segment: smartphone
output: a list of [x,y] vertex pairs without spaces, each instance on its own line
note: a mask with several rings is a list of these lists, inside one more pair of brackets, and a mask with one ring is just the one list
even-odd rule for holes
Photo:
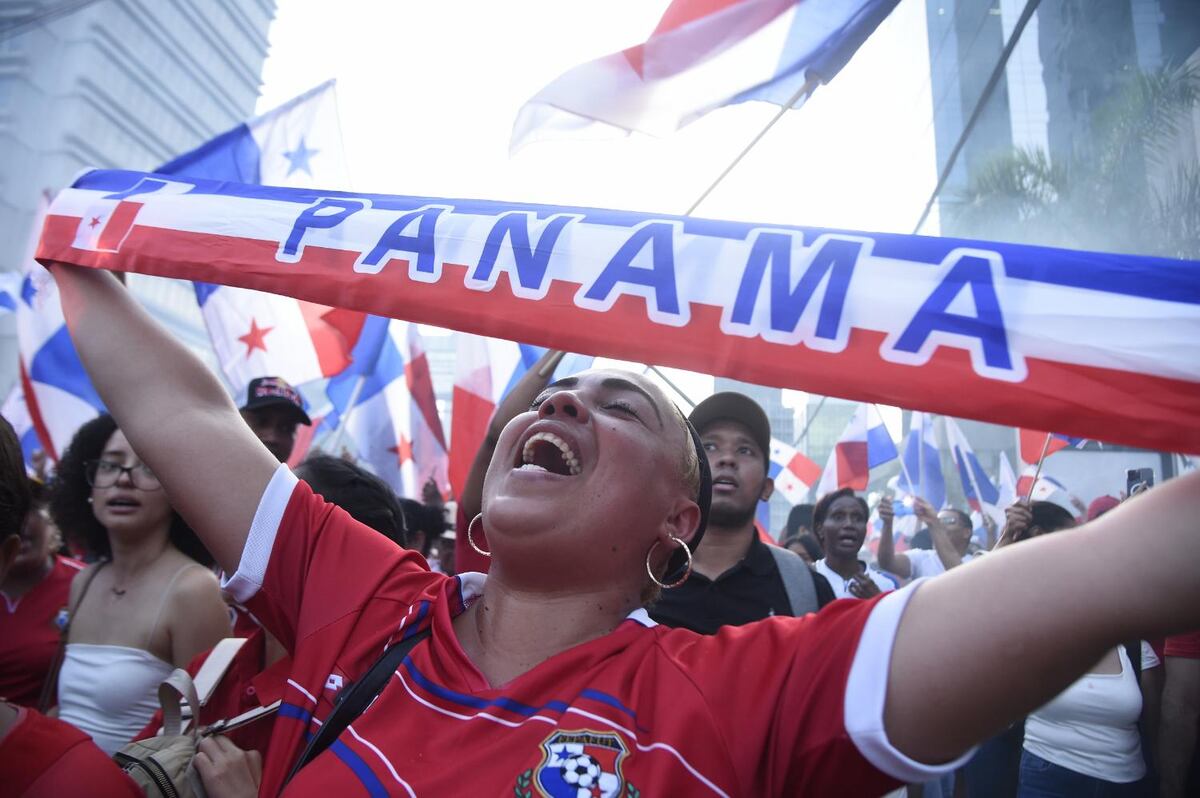
[[1127,469],[1127,484],[1126,495],[1130,497],[1143,492],[1152,487],[1154,483],[1154,473],[1152,468],[1140,468],[1136,469]]

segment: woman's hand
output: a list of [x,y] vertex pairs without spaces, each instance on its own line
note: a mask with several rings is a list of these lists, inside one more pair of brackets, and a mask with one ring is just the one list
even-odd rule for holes
[[849,592],[855,597],[861,599],[868,599],[879,595],[881,591],[878,585],[866,574],[857,574],[849,579]]
[[210,798],[241,798],[245,796],[252,798],[258,795],[262,777],[262,757],[257,751],[243,751],[221,734],[201,739],[194,762],[204,787]]

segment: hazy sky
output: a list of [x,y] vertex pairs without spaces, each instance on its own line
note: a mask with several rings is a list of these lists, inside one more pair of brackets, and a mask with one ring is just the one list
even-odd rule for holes
[[[299,0],[280,0],[258,111],[264,111],[331,77],[337,78],[343,132],[355,190],[584,205],[681,214],[778,109],[756,102],[720,109],[665,140],[639,136],[608,142],[555,142],[530,145],[510,160],[507,145],[517,109],[541,87],[571,66],[644,40],[668,3],[664,0],[512,0],[505,3],[453,0],[430,3],[394,3],[342,0],[336,7]],[[927,41],[922,0],[903,0],[843,72],[801,109],[787,115],[696,213],[710,217],[909,233],[935,180]]]
[[[717,110],[667,139],[636,136],[615,141],[535,143],[509,159],[508,146],[512,123],[520,106],[550,80],[574,65],[644,40],[668,4],[667,0],[442,0],[433,4],[342,0],[336,7],[301,0],[279,0],[258,110],[263,112],[329,78],[336,78],[343,135],[355,191],[478,198],[682,213],[778,109],[754,102]],[[936,179],[924,2],[904,0],[831,84],[820,88],[804,108],[788,113],[696,213],[708,217],[883,232],[910,232]],[[711,392],[711,378],[676,375],[694,399]]]

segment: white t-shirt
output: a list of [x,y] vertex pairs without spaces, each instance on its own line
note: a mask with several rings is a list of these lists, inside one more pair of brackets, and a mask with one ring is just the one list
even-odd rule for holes
[[[909,560],[911,567],[911,579],[939,576],[947,571],[935,550],[919,549],[911,549],[903,553]],[[962,563],[970,562],[977,555],[967,554],[962,557]]]
[[[1128,783],[1140,780],[1146,774],[1137,725],[1142,709],[1142,695],[1124,647],[1117,649],[1121,670],[1118,674],[1086,674],[1045,705],[1030,715],[1026,720],[1024,748],[1033,754],[1064,768],[1109,782]],[[1142,670],[1157,667],[1160,663],[1150,645],[1143,641],[1141,645]]]
[[[858,598],[849,590],[851,582],[834,571],[828,565],[824,558],[814,562],[814,569],[820,574],[826,578],[833,590],[835,598]],[[883,573],[868,565],[866,569],[866,575],[883,591],[890,591],[899,588],[898,583]]]

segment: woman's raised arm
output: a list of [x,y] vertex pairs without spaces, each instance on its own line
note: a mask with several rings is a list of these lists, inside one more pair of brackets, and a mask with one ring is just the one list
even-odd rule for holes
[[885,725],[889,740],[903,753],[922,762],[948,761],[1054,697],[1123,640],[1152,638],[1200,626],[1200,472],[1170,481],[1082,527],[1054,533],[1004,549],[924,583],[910,601],[897,630],[889,672]]
[[139,457],[154,470],[176,508],[227,572],[235,572],[260,498],[278,463],[241,419],[226,391],[205,365],[155,321],[133,299],[111,273],[55,263],[50,267],[59,285],[64,313],[74,344],[98,392]]

